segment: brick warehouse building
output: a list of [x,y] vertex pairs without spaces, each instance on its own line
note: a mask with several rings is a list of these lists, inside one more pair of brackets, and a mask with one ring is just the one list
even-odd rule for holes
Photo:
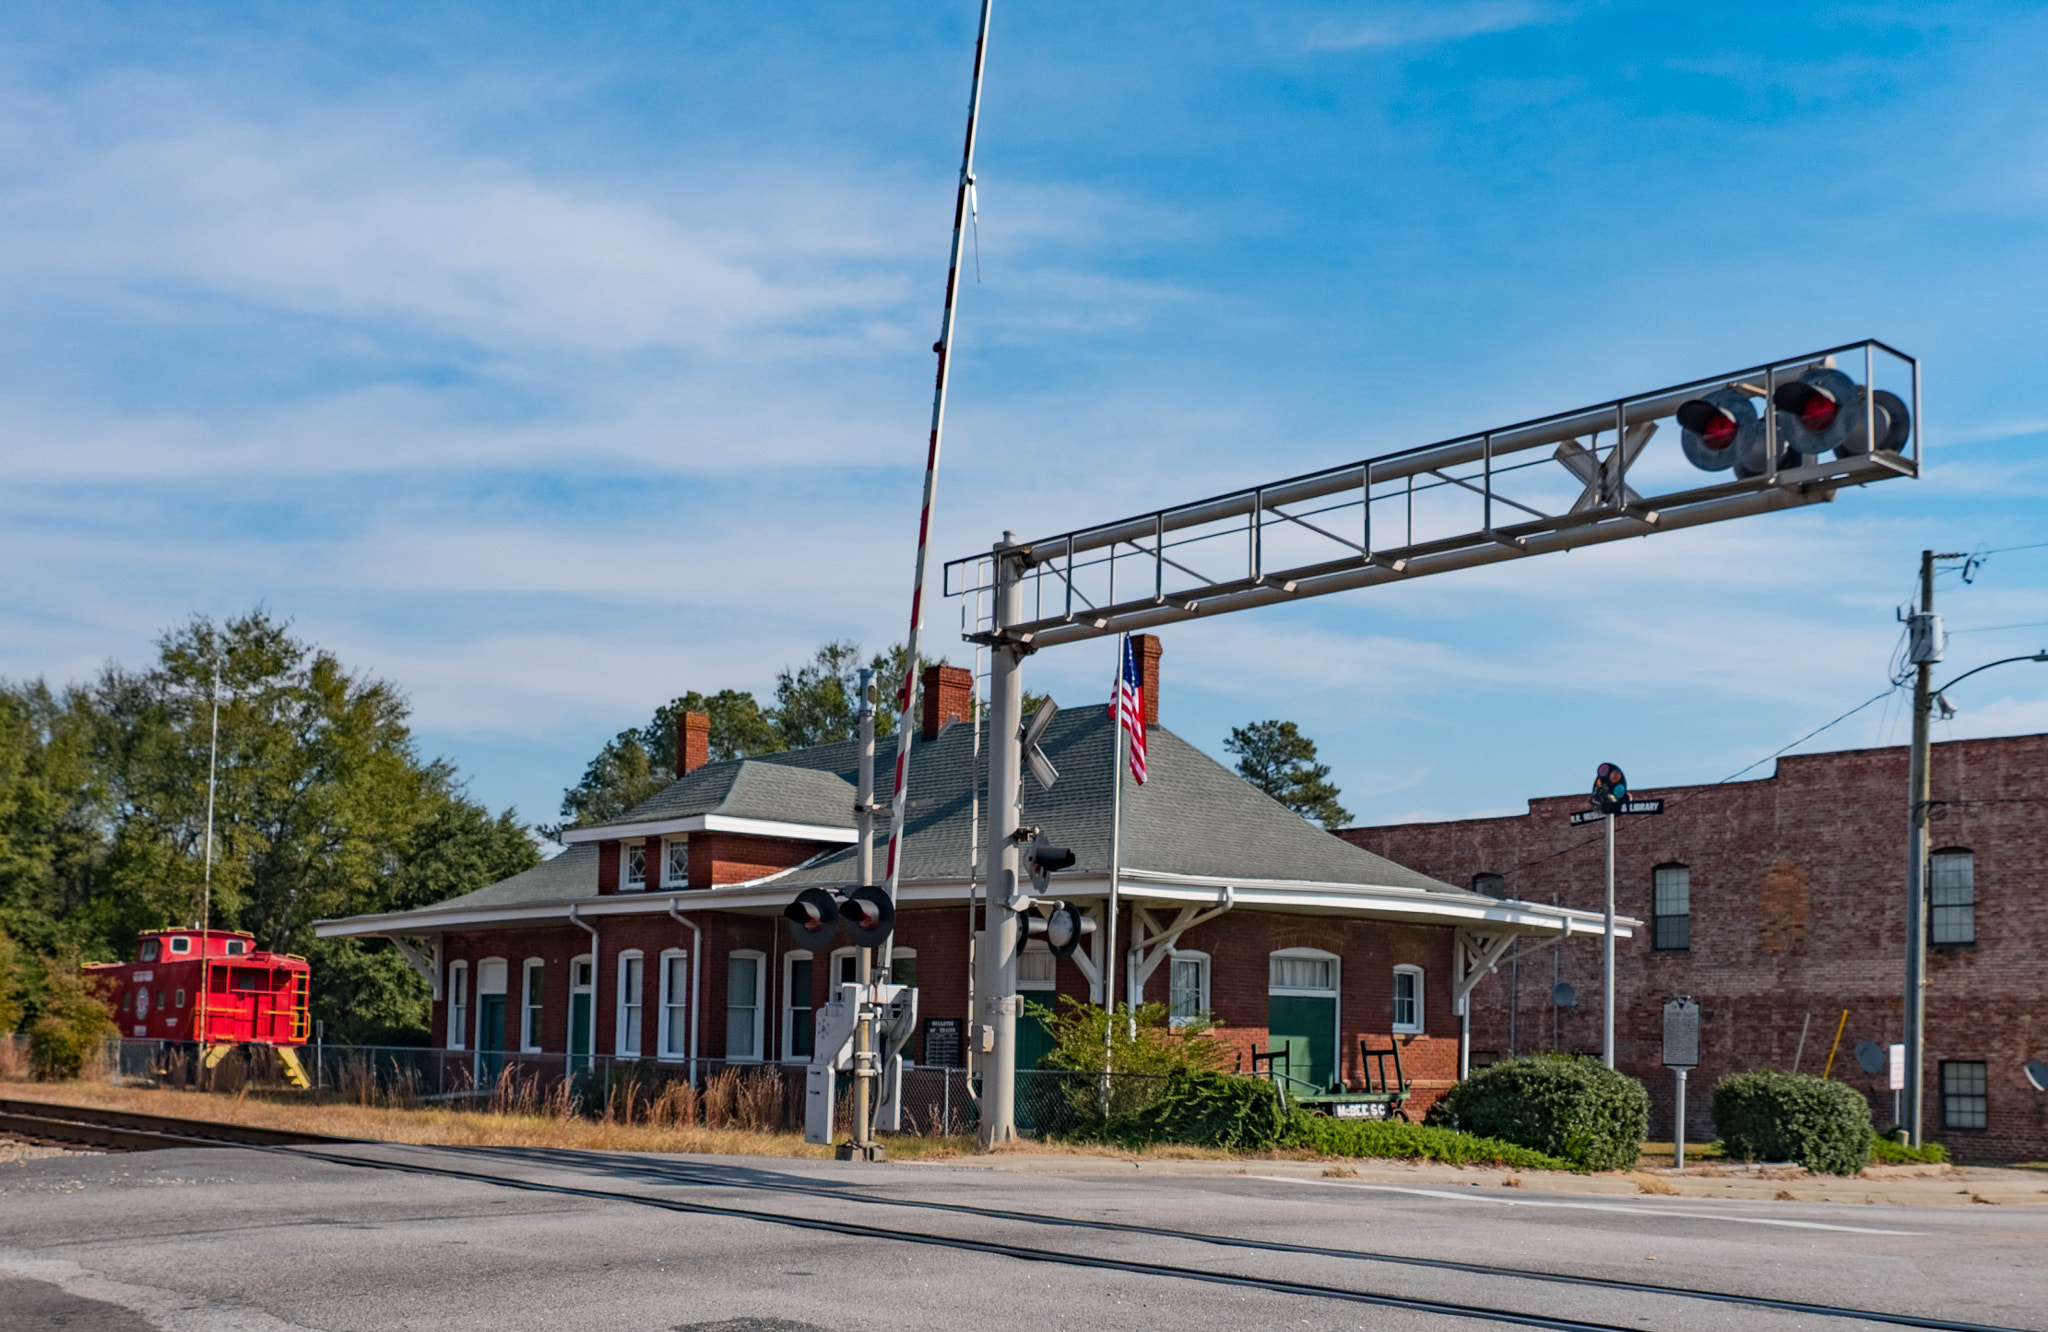
[[[552,1054],[599,1055],[675,1065],[692,1059],[797,1063],[810,1059],[813,1016],[838,978],[850,979],[851,949],[820,957],[794,947],[779,913],[800,888],[854,883],[854,742],[707,764],[708,721],[692,716],[680,728],[677,782],[616,821],[567,831],[568,850],[536,869],[455,899],[409,912],[319,922],[318,935],[392,938],[434,988],[433,1043],[470,1052],[482,1072],[501,1054]],[[1599,919],[1581,911],[1503,901],[1429,878],[1349,845],[1306,822],[1155,722],[1148,717],[1149,782],[1124,788],[1119,934],[1121,990],[1136,971],[1142,998],[1215,1015],[1244,1067],[1252,1050],[1284,1045],[1317,1082],[1363,1083],[1358,1041],[1399,1042],[1419,1113],[1458,1076],[1461,1048],[1460,995],[1514,939],[1599,931]],[[899,980],[919,986],[920,1029],[907,1056],[952,1065],[966,1043],[976,806],[985,818],[985,759],[970,723],[970,673],[942,665],[925,673],[922,734],[913,758],[896,941]],[[1051,793],[1027,781],[1023,821],[1077,852],[1077,866],[1054,877],[1056,893],[1101,917],[1109,885],[1112,725],[1104,707],[1062,711],[1041,743],[1062,775]],[[1097,929],[1089,952],[1060,961],[1034,943],[1019,960],[1020,989],[1050,1007],[1056,992],[1099,1002],[1105,931]],[[1019,1064],[1033,1065],[1048,1046],[1042,1027],[1020,1023]],[[1157,708],[1157,639],[1144,639],[1148,711]],[[892,745],[882,741],[878,758],[887,773]]]
[[[1848,1015],[1831,1076],[1868,1093],[1879,1126],[1894,1122],[1892,1094],[1856,1064],[1856,1043],[1901,1041],[1904,977],[1907,750],[1897,746],[1781,759],[1770,779],[1661,790],[1667,813],[1617,820],[1617,910],[1651,923],[1617,945],[1617,1064],[1651,1089],[1653,1134],[1670,1133],[1673,1081],[1660,1063],[1662,1003],[1687,994],[1702,1003],[1702,1060],[1689,1094],[1688,1134],[1710,1134],[1709,1089],[1719,1075],[1757,1067],[1823,1072],[1844,1010]],[[2048,1159],[2048,1097],[2033,1090],[2022,1069],[2026,1059],[2048,1058],[2042,960],[2048,953],[2048,735],[1950,742],[1933,746],[1925,1122],[1958,1160]],[[1577,795],[1530,799],[1526,815],[1344,830],[1345,840],[1439,878],[1517,899],[1597,910],[1603,902],[1604,856],[1599,826],[1567,823],[1587,799]],[[1558,1048],[1599,1053],[1601,954],[1596,940],[1506,959],[1473,993],[1472,1042],[1482,1054],[1537,1051]],[[1577,989],[1577,1006],[1560,1012],[1551,1003],[1553,972]]]

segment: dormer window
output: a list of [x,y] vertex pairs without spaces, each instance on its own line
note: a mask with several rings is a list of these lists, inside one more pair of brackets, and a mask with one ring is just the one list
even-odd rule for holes
[[174,954],[183,954],[191,952],[192,940],[187,936],[176,936],[170,939],[170,951]]
[[687,838],[678,837],[668,839],[664,842],[663,873],[663,887],[684,888],[689,886],[688,852],[689,844]]
[[148,963],[157,961],[160,955],[160,941],[156,939],[147,939],[142,942],[140,947],[139,960]]
[[228,940],[225,946],[225,952],[229,955],[240,955],[247,952],[247,941],[238,939]]
[[644,890],[647,883],[647,849],[644,843],[630,843],[622,846],[621,859],[621,881],[623,890]]

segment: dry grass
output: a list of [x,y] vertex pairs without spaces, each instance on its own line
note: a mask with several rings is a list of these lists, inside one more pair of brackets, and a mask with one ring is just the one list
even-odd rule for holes
[[1640,1193],[1668,1196],[1679,1196],[1681,1191],[1665,1180],[1656,1176],[1638,1171],[1630,1173],[1628,1177],[1635,1183]]
[[[15,1084],[6,1090],[13,1098],[85,1105],[188,1118],[212,1119],[337,1136],[429,1145],[554,1147],[572,1149],[824,1158],[831,1149],[804,1143],[800,1134],[676,1123],[671,1108],[660,1122],[609,1122],[561,1114],[550,1104],[511,1113],[357,1104],[336,1098],[284,1101],[249,1095],[245,1087],[235,1096],[72,1082]],[[891,1156],[919,1156],[914,1139],[892,1140]],[[958,1143],[931,1146],[958,1152]]]

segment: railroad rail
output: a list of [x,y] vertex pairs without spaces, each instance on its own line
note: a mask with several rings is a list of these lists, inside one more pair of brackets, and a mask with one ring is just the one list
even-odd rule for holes
[[360,1141],[343,1137],[208,1120],[190,1119],[31,1100],[0,1098],[0,1132],[42,1141],[127,1150],[147,1150],[199,1146],[278,1147],[315,1144],[343,1145]]

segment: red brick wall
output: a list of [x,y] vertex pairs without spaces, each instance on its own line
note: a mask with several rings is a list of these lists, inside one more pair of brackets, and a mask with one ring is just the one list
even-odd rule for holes
[[[1617,945],[1617,1063],[1651,1091],[1653,1137],[1671,1133],[1672,1078],[1660,1064],[1662,1003],[1687,994],[1703,1005],[1703,1061],[1689,1086],[1689,1136],[1710,1136],[1709,1092],[1716,1077],[1744,1068],[1791,1068],[1806,1024],[1801,1070],[1822,1072],[1843,1011],[1849,1013],[1831,1075],[1869,1094],[1880,1127],[1892,1121],[1892,1094],[1863,1074],[1852,1056],[1856,1041],[1900,1041],[1905,941],[1906,755],[1902,747],[1785,758],[1773,778],[1708,787],[1658,789],[1635,771],[1637,794],[1665,796],[1665,815],[1622,818],[1617,829],[1617,910],[1646,921],[1636,938]],[[2048,946],[2042,884],[2048,881],[2048,735],[1941,743],[1934,747],[1931,848],[1964,847],[1976,855],[1976,944],[1930,947],[1924,1124],[1960,1160],[2048,1158],[2048,1099],[2028,1087],[2021,1065],[2048,1055],[2040,960]],[[1527,816],[1345,830],[1347,841],[1458,885],[1483,872],[1502,873],[1510,896],[1595,910],[1603,904],[1604,860],[1598,825],[1569,826],[1583,795],[1531,799]],[[1518,996],[1505,964],[1474,991],[1474,1051],[1509,1051],[1525,1052],[1552,1048],[1552,959],[1547,951],[1520,963]],[[1578,1006],[1559,1015],[1558,1045],[1568,1051],[1599,1052],[1601,960],[1596,938],[1566,944],[1558,974],[1577,988]],[[1691,947],[1685,952],[1652,949],[1652,870],[1664,862],[1688,865],[1691,881]],[[1946,1059],[1987,1064],[1989,1129],[1944,1128],[1939,1064]]]
[[[1360,1082],[1358,1042],[1364,1036],[1380,1047],[1391,1041],[1392,967],[1406,962],[1425,969],[1425,1034],[1399,1037],[1404,1070],[1416,1090],[1409,1111],[1418,1118],[1455,1078],[1459,1026],[1450,1003],[1451,931],[1444,927],[1404,926],[1238,910],[1183,935],[1181,946],[1211,954],[1212,1005],[1223,1026],[1219,1036],[1250,1069],[1250,1051],[1267,1046],[1268,954],[1278,948],[1315,947],[1340,955],[1340,1065],[1348,1082]],[[784,961],[794,947],[779,916],[689,912],[702,928],[700,1057],[725,1057],[727,958],[736,949],[763,952],[768,968],[766,1047],[769,1058],[780,1058],[784,1047]],[[487,957],[503,957],[508,963],[507,1044],[517,1044],[522,967],[527,957],[541,957],[547,965],[547,1002],[542,1027],[543,1049],[559,1055],[567,1044],[568,960],[589,950],[588,934],[570,925],[449,935],[444,946],[444,961],[465,960],[471,964],[471,1023],[475,1020],[476,965]],[[597,999],[598,1053],[614,1053],[620,951],[637,948],[643,955],[643,1057],[654,1058],[659,1017],[659,957],[664,950],[693,948],[690,930],[664,914],[595,919],[601,937]],[[897,945],[917,952],[920,1018],[967,1018],[967,913],[963,907],[908,909],[898,916]],[[1089,989],[1077,964],[1064,960],[1057,971],[1060,991],[1085,1000]],[[819,1006],[830,996],[829,952],[821,951],[813,975],[812,1005]],[[1170,970],[1164,961],[1146,984],[1146,1000],[1166,1001]],[[433,1040],[444,1045],[446,1003],[435,1004]],[[1128,911],[1119,928],[1120,941],[1130,941]]]

